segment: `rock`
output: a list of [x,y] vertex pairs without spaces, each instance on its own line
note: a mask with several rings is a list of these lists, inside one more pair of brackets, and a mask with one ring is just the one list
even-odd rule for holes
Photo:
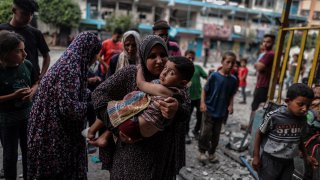
[[187,172],[192,172],[192,169],[190,168],[186,168]]
[[201,173],[205,176],[207,176],[209,174],[205,171],[204,171]]

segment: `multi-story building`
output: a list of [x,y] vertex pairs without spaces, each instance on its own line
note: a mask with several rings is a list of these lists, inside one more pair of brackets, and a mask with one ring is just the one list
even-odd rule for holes
[[300,3],[300,14],[306,16],[308,19],[308,26],[319,26],[320,24],[320,0],[301,0]]
[[[284,0],[230,0],[226,1],[218,0],[81,0],[80,5],[83,12],[82,28],[87,28],[104,29],[105,22],[105,18],[112,15],[128,15],[132,17],[132,22],[137,25],[142,34],[151,34],[152,25],[156,20],[163,19],[167,20],[172,27],[170,31],[170,36],[178,42],[183,52],[187,49],[194,49],[198,57],[202,56],[204,46],[208,46],[211,50],[212,57],[218,57],[222,50],[233,50],[242,55],[252,47],[258,47],[257,45],[261,40],[264,34],[274,31],[280,17]],[[306,17],[298,15],[299,4],[299,0],[293,0],[290,15],[290,20],[295,24],[306,23],[307,19]]]

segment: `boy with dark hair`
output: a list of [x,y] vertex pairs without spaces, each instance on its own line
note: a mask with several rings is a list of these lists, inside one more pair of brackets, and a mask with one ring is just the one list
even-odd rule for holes
[[169,57],[172,56],[181,56],[181,52],[179,46],[176,42],[172,41],[169,40],[169,34],[170,26],[168,22],[164,20],[159,20],[155,22],[152,28],[153,32],[154,35],[158,35],[159,36],[166,42],[169,53]]
[[[37,29],[29,25],[32,19],[34,12],[38,10],[38,5],[35,0],[14,0],[12,10],[13,16],[9,23],[0,24],[0,30],[6,30],[17,33],[23,36],[25,40],[25,50],[27,54],[26,60],[27,59],[31,61],[40,79],[45,74],[48,69],[50,62],[49,49],[47,45],[41,32]],[[39,61],[38,56],[38,49],[43,56],[43,60],[41,72],[40,71]]]
[[114,55],[119,54],[121,53],[123,49],[122,48],[121,37],[122,39],[123,32],[121,28],[115,28],[113,32],[112,37],[102,42],[102,48],[98,55],[101,64],[100,67],[103,74],[106,75],[107,72],[110,64],[111,57]]
[[[260,180],[281,179],[291,179],[294,168],[293,158],[299,155],[299,150],[301,151],[304,158],[315,167],[318,163],[315,159],[307,155],[302,139],[302,130],[306,124],[306,115],[314,95],[312,89],[306,85],[301,83],[296,83],[289,87],[287,93],[286,101],[287,106],[283,106],[275,110],[268,113],[257,131],[254,146],[254,158],[252,164],[253,168],[258,172]],[[260,152],[260,147],[262,148],[262,152]]]
[[209,161],[213,163],[218,162],[217,156],[215,156],[215,152],[218,145],[222,124],[228,111],[231,115],[233,112],[233,97],[237,90],[237,80],[235,76],[231,74],[233,67],[236,62],[236,56],[233,52],[229,51],[225,53],[224,52],[221,63],[223,67],[210,75],[204,88],[202,92],[200,110],[205,113],[205,119],[202,121],[201,130],[199,141],[199,150],[200,152],[199,161],[204,162],[208,159],[205,154],[207,150],[209,154]]
[[[186,142],[187,144],[191,143],[191,140],[188,134],[189,132],[189,124],[191,119],[191,115],[193,111],[194,108],[196,108],[196,124],[193,130],[192,131],[196,138],[197,139],[199,135],[199,132],[201,124],[202,114],[200,110],[200,106],[201,92],[202,89],[201,84],[201,80],[200,78],[206,79],[207,78],[207,74],[203,69],[202,67],[196,64],[194,64],[194,66],[195,70],[191,80],[191,85],[189,88],[189,92],[191,101],[190,114],[189,118],[187,122],[186,137]],[[185,53],[185,57],[189,59],[193,63],[195,59],[195,52],[192,50],[187,50]]]

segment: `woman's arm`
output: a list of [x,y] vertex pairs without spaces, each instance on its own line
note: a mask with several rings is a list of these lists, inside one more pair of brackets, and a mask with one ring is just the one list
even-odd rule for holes
[[6,95],[0,96],[0,102],[3,102],[19,98],[21,98],[30,94],[31,92],[30,88],[22,88],[15,91],[16,92]]
[[144,77],[143,74],[141,67],[138,67],[137,77],[136,82],[137,80],[137,85],[140,90],[149,94],[157,96],[171,97],[173,94],[173,92],[168,88],[160,84],[156,84],[148,82],[146,82]]

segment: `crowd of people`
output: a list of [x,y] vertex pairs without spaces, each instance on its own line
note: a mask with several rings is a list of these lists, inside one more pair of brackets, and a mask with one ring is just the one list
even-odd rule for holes
[[[82,32],[77,35],[54,65],[49,69],[49,49],[40,31],[29,25],[33,15],[38,7],[34,0],[13,0],[13,16],[9,23],[0,24],[0,138],[3,149],[3,165],[4,177],[9,180],[17,178],[18,142],[22,151],[23,179],[87,179],[87,145],[99,147],[99,157],[102,162],[102,168],[109,170],[111,179],[175,179],[181,168],[185,166],[186,156],[185,144],[192,143],[189,135],[191,114],[196,107],[196,123],[192,132],[198,141],[199,162],[219,163],[219,159],[215,154],[224,125],[233,111],[235,95],[240,88],[243,99],[239,104],[247,104],[246,91],[248,71],[246,58],[237,59],[237,55],[231,51],[227,51],[222,55],[220,67],[215,71],[205,72],[201,66],[194,64],[196,53],[191,48],[182,55],[178,43],[169,40],[170,25],[167,21],[159,20],[153,24],[153,34],[142,37],[135,28],[124,32],[116,27],[111,38],[101,42],[97,35],[91,32]],[[297,57],[295,58],[290,69],[286,102],[288,106],[282,106],[266,115],[256,134],[254,156],[252,164],[262,180],[279,179],[290,179],[294,169],[293,158],[301,152],[309,167],[316,167],[319,162],[306,151],[308,147],[300,137],[305,136],[306,141],[320,130],[319,119],[319,88],[314,90],[301,83],[291,83]],[[263,51],[254,65],[257,72],[257,82],[251,107],[251,119],[261,103],[266,103],[274,56],[273,47],[275,36],[266,33],[262,43]],[[39,68],[38,57],[38,49],[43,57],[43,66]],[[201,77],[207,82],[201,87]],[[310,127],[304,132],[304,127]]]

